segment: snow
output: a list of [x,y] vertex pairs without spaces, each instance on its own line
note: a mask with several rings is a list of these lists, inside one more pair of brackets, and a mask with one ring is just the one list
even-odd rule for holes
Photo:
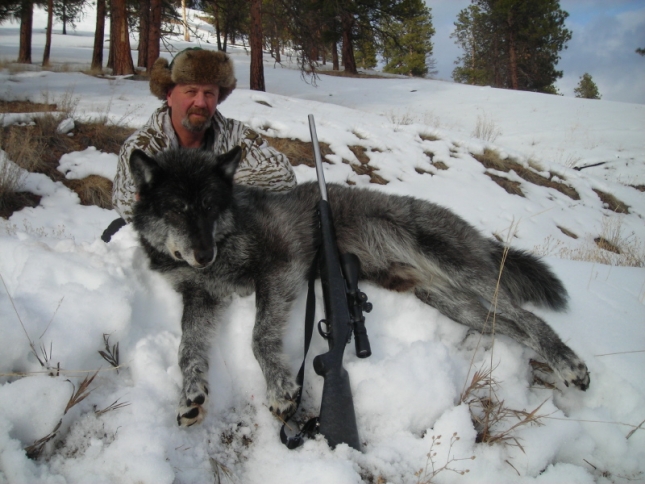
[[[279,423],[267,409],[264,380],[250,348],[255,296],[235,298],[212,344],[208,414],[201,427],[177,428],[176,407],[181,378],[177,362],[182,307],[180,298],[149,266],[133,230],[127,225],[107,245],[98,238],[117,213],[80,204],[74,192],[40,174],[23,173],[23,188],[43,197],[38,207],[22,209],[0,225],[0,482],[197,483],[227,481],[245,483],[329,483],[390,482],[603,483],[645,480],[645,430],[626,436],[645,419],[645,270],[569,259],[595,247],[593,240],[613,228],[619,231],[621,241],[643,257],[645,253],[645,194],[629,185],[645,185],[645,106],[516,92],[413,79],[354,79],[320,76],[315,87],[302,81],[297,70],[275,65],[265,56],[266,94],[248,90],[249,58],[241,46],[231,46],[239,87],[220,108],[224,115],[240,119],[266,135],[309,140],[307,114],[315,114],[318,138],[334,150],[325,167],[327,181],[417,196],[451,208],[488,235],[496,234],[516,247],[541,253],[563,281],[571,294],[570,311],[561,314],[533,307],[586,362],[591,372],[591,387],[585,392],[564,388],[549,389],[533,385],[529,361],[539,356],[505,336],[481,337],[410,296],[363,284],[374,308],[366,319],[373,355],[363,361],[348,347],[344,362],[350,375],[363,453],[341,445],[332,451],[320,436],[291,452],[278,441]],[[103,119],[139,127],[158,105],[145,83],[122,78],[98,79],[81,72],[0,70],[0,99],[75,100],[74,120]],[[477,444],[470,411],[458,398],[476,371],[493,367],[497,396],[510,409],[531,411],[539,407],[540,425],[518,426],[508,444]],[[526,198],[508,194],[491,180],[474,156],[488,148],[555,175],[579,193],[577,201],[555,190],[528,184],[513,172],[495,174],[520,182]],[[93,21],[89,15],[71,36],[54,35],[51,59],[77,67],[89,63]],[[94,174],[113,178],[117,157],[90,149],[62,156],[59,169],[70,179]],[[301,363],[305,288],[289,320],[284,346],[294,372]],[[367,175],[357,175],[346,162],[358,163],[349,146],[361,146],[388,185],[371,185]],[[323,385],[308,359],[302,410],[317,413]],[[87,398],[63,415],[67,401],[82,379],[100,369]],[[37,461],[28,459],[23,449],[49,434],[62,418],[62,427]],[[17,26],[0,26],[0,56],[12,56],[17,48]],[[630,214],[616,214],[605,208],[594,189],[610,193],[628,205]],[[104,335],[119,345],[120,367],[117,373],[97,352],[105,349]],[[488,142],[472,136],[479,117],[500,133]],[[35,15],[34,60],[44,44],[41,10]],[[299,182],[315,179],[315,170],[301,165],[294,168]],[[45,350],[51,369],[44,372],[29,346],[31,339],[41,359]],[[326,352],[326,342],[315,335],[309,355]],[[116,401],[129,405],[99,415],[95,414]],[[30,116],[4,117],[2,123],[29,122]],[[565,235],[559,226],[577,234],[577,240]],[[572,169],[603,162],[598,168]],[[178,50],[189,44],[175,39]],[[446,171],[430,163],[444,162]]]

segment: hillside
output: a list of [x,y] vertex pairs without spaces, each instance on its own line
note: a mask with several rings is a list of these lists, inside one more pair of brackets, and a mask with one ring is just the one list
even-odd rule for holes
[[[318,438],[291,452],[278,442],[279,425],[266,406],[263,378],[250,349],[255,296],[235,298],[211,350],[209,415],[201,427],[177,428],[174,414],[180,381],[177,357],[181,300],[157,274],[151,272],[132,228],[123,228],[108,245],[97,237],[117,215],[113,210],[80,204],[78,195],[65,184],[37,173],[24,173],[20,188],[41,197],[38,206],[21,210],[0,224],[0,421],[0,482],[104,482],[377,483],[558,482],[575,483],[640,481],[645,477],[645,395],[644,360],[645,246],[645,144],[645,106],[564,98],[410,79],[351,79],[321,75],[315,87],[302,81],[297,70],[265,63],[268,93],[247,91],[248,58],[242,46],[231,47],[240,86],[221,107],[222,114],[244,121],[290,153],[299,182],[316,179],[309,162],[307,114],[315,114],[319,140],[327,146],[326,181],[425,198],[454,210],[484,233],[544,256],[571,292],[570,311],[559,314],[534,308],[589,365],[592,385],[586,393],[560,386],[539,364],[540,356],[505,337],[480,337],[407,294],[396,294],[368,285],[363,288],[375,306],[367,321],[374,356],[360,361],[349,346],[346,356],[364,450],[361,454],[342,446],[332,451]],[[140,126],[158,105],[144,81],[92,77],[73,70],[86,62],[92,38],[81,24],[76,36],[55,36],[52,57],[60,60],[58,72],[20,69],[10,64],[0,71],[0,100],[64,103],[75,122],[101,121],[130,128]],[[113,177],[117,156],[91,148],[60,157],[60,178]],[[293,368],[300,366],[305,288],[290,319],[284,345]],[[308,363],[302,412],[306,415],[318,412],[322,383]],[[500,420],[491,429],[495,442],[477,442],[482,435],[477,420],[487,407]],[[7,57],[17,43],[15,26],[0,26],[0,57]],[[86,396],[64,413],[71,396],[100,368]],[[3,124],[28,123],[34,114],[0,116]],[[326,342],[315,337],[310,354],[324,353]],[[34,58],[43,45],[40,34],[34,37]],[[472,384],[475,372],[482,374],[483,388]],[[80,127],[70,137],[80,138]]]

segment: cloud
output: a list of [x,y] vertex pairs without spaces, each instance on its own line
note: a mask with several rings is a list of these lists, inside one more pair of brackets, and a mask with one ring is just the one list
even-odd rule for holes
[[645,59],[635,53],[636,47],[645,47],[645,6],[639,4],[640,9],[612,14],[600,14],[584,24],[576,23],[574,18],[572,22],[567,22],[567,26],[573,32],[573,36],[562,56],[558,68],[564,72],[564,76],[557,84],[563,94],[571,96],[583,73],[589,73],[597,84],[603,99],[627,102],[645,103]]
[[[565,96],[573,96],[573,90],[584,73],[591,74],[605,100],[639,103],[645,103],[645,58],[635,54],[636,47],[645,47],[645,3],[641,0],[614,0],[610,2],[603,0],[560,0],[561,8],[571,14],[565,24],[573,34],[566,50],[562,51],[558,69],[563,71],[563,78],[556,83],[559,89]],[[472,3],[468,0],[426,0],[427,5],[432,8],[433,22],[436,32],[433,38],[435,59],[438,72],[437,78],[449,80],[455,66],[454,61],[463,53],[450,37],[458,12]]]

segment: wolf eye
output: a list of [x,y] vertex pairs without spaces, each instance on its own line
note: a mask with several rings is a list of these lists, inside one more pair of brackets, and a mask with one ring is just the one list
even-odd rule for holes
[[213,201],[210,199],[204,199],[202,202],[202,207],[207,211],[212,211],[213,205]]
[[185,203],[175,203],[168,207],[168,212],[175,215],[181,215],[187,212],[188,210],[188,205]]

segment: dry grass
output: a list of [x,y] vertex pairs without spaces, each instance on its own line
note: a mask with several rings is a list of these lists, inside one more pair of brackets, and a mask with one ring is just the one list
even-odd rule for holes
[[645,243],[635,237],[634,233],[625,234],[623,227],[623,217],[619,215],[603,217],[600,233],[595,237],[584,242],[576,248],[567,247],[560,241],[550,237],[541,245],[535,248],[536,253],[542,255],[554,255],[566,259],[593,262],[607,265],[637,267],[645,267]]
[[419,134],[421,140],[426,141],[437,141],[441,139],[437,136],[432,134],[422,133]]
[[[134,129],[108,123],[108,121],[84,123],[76,122],[72,137],[56,131],[62,120],[73,115],[77,102],[69,92],[53,102],[49,102],[45,94],[46,102],[42,104],[23,102],[1,102],[0,112],[46,112],[47,114],[34,118],[33,126],[10,126],[0,129],[0,147],[15,164],[30,172],[43,173],[55,181],[60,181],[78,194],[82,204],[111,208],[112,181],[99,176],[93,175],[82,180],[69,180],[57,169],[60,158],[64,154],[76,151],[82,151],[92,146],[103,152],[118,153],[122,144]],[[19,180],[16,179],[16,173],[5,167],[0,174],[0,216],[7,218],[15,211],[25,207],[38,205],[40,198],[33,195],[18,192]]]
[[473,137],[481,139],[487,142],[493,142],[502,134],[501,130],[494,121],[485,114],[483,115],[478,115],[476,125],[472,133]]
[[93,205],[107,209],[112,209],[112,181],[100,176],[94,175],[89,175],[88,177],[77,180],[66,180],[64,184],[78,194],[81,204],[87,206]]
[[[574,188],[553,179],[554,175],[549,172],[549,179],[538,173],[535,168],[527,167],[509,158],[503,159],[495,150],[485,149],[484,154],[472,154],[473,157],[488,169],[507,173],[513,171],[520,177],[526,181],[536,185],[554,189],[566,195],[573,200],[580,200],[580,196]],[[500,179],[507,180],[498,176],[494,178],[489,174],[494,181],[508,191],[506,186],[503,186]],[[518,187],[512,187],[510,193],[519,195],[521,193],[512,193],[522,190]]]
[[613,195],[602,191],[597,189],[592,189],[599,197],[603,203],[606,208],[614,212],[624,214],[629,214],[629,207],[624,203],[618,199]]
[[[286,155],[293,166],[304,165],[311,167],[315,167],[312,143],[293,139],[270,137],[266,135],[262,137],[267,141],[269,145]],[[367,156],[365,147],[358,146],[349,146],[349,148],[359,161],[359,163],[350,163],[346,161],[351,167],[354,172],[360,175],[366,175],[370,177],[370,182],[377,184],[384,185],[389,182],[377,173],[377,169],[369,164],[370,158]],[[323,162],[325,161],[325,156],[334,153],[327,143],[319,142],[320,149]]]
[[[293,166],[304,165],[311,167],[315,167],[313,150],[313,146],[311,142],[304,142],[296,139],[280,138],[271,137],[264,135],[263,137],[268,143],[272,147],[286,155]],[[319,142],[320,152],[324,163],[325,161],[325,156],[333,153],[328,144],[323,142]]]
[[434,482],[434,478],[442,472],[447,471],[462,475],[469,473],[470,469],[456,469],[455,463],[461,461],[472,460],[476,459],[474,455],[466,458],[456,458],[453,454],[453,447],[460,439],[456,431],[450,438],[449,447],[444,465],[439,465],[435,460],[437,456],[437,447],[442,446],[442,435],[437,436],[433,435],[430,449],[427,455],[427,459],[425,467],[419,470],[414,474],[417,479],[417,484],[430,484]]
[[413,124],[415,121],[414,116],[408,111],[404,112],[400,112],[396,110],[391,110],[386,113],[386,116],[390,122],[394,125],[399,126],[405,126]]
[[361,79],[388,78],[388,76],[379,75],[378,73],[367,74],[359,71],[356,75],[345,71],[325,70],[316,70],[316,74],[321,75],[326,75],[336,77],[361,78]]
[[120,366],[119,359],[119,345],[118,341],[115,345],[110,346],[109,341],[110,334],[103,334],[103,337],[105,348],[104,350],[100,350],[98,351],[102,358],[108,362],[112,367],[116,369],[117,373]]
[[561,232],[569,237],[574,239],[578,239],[578,237],[576,234],[569,230],[565,228],[558,225],[557,227]]
[[487,176],[508,193],[514,195],[525,197],[524,193],[521,189],[521,183],[519,182],[510,180],[506,178],[495,175],[491,173],[486,173]]
[[382,185],[385,185],[389,182],[377,173],[377,169],[369,164],[369,158],[366,153],[366,149],[361,146],[349,146],[349,148],[361,164],[349,163],[354,172],[360,175],[368,175],[371,183]]
[[56,104],[46,103],[35,103],[27,101],[8,101],[0,100],[0,113],[22,113],[45,112],[49,112],[56,111],[57,107]]
[[479,370],[475,372],[470,383],[461,394],[460,403],[468,404],[477,434],[476,441],[492,444],[501,443],[515,445],[524,451],[518,439],[513,435],[515,430],[526,425],[543,425],[540,419],[545,416],[537,414],[539,410],[546,401],[541,404],[531,411],[512,409],[506,406],[504,401],[499,399],[496,393],[499,383],[492,377],[493,369]]

